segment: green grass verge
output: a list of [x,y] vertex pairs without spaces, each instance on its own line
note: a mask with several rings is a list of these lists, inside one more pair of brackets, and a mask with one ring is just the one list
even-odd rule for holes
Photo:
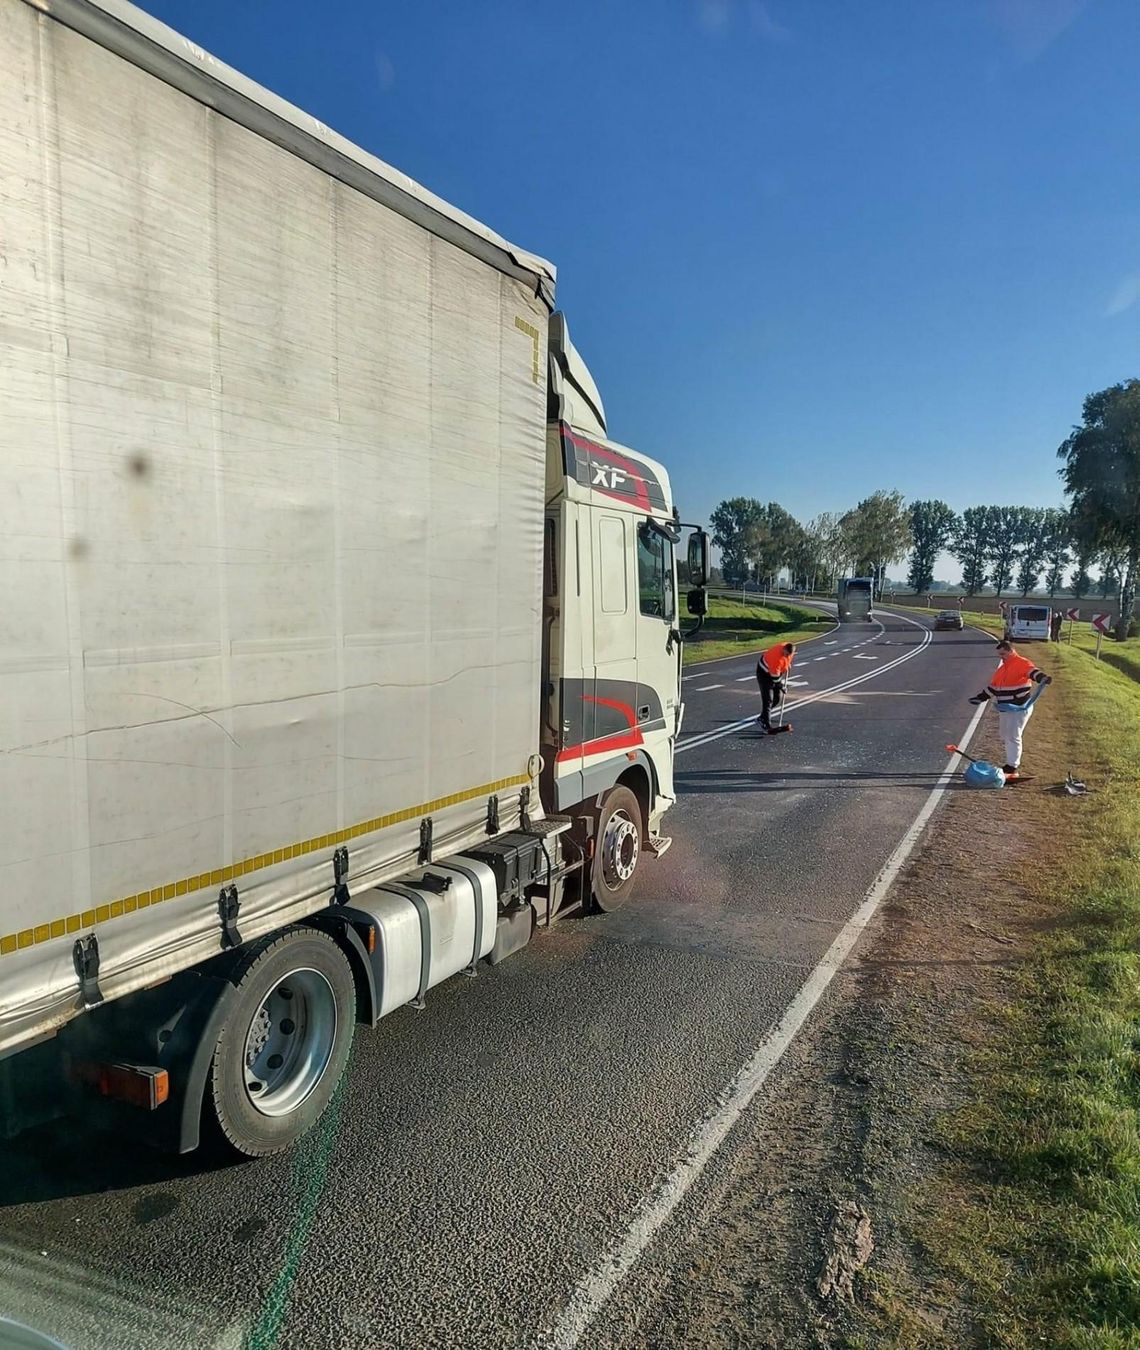
[[[754,603],[716,596],[709,599],[709,613],[699,635],[685,644],[683,658],[686,665],[760,650],[779,639],[796,642],[822,634],[834,627],[834,620],[821,613],[790,603],[780,602]],[[682,603],[682,619],[687,624],[693,621],[686,606]]]
[[[1105,636],[1101,644],[1101,661],[1124,673],[1134,680],[1140,681],[1140,638],[1132,638],[1122,643]],[[1096,637],[1087,624],[1074,624],[1072,649],[1095,655]],[[1067,647],[1067,624],[1062,634],[1062,645]]]
[[928,1236],[939,1258],[966,1277],[989,1310],[986,1322],[991,1344],[1014,1347],[1045,1345],[1087,1350],[1140,1345],[1140,684],[1064,645],[1050,649],[1069,712],[1079,727],[1086,771],[1096,778],[1097,793],[1082,808],[1081,831],[1057,887],[1058,921],[1026,968],[1014,1003],[1001,1014],[1000,1045],[977,1067],[976,1106],[951,1130],[958,1149],[983,1165],[993,1184]]

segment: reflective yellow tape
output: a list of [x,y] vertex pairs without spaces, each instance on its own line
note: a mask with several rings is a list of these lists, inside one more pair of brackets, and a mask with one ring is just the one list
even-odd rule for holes
[[532,342],[532,382],[537,385],[541,382],[540,361],[540,355],[541,335],[538,328],[521,317],[515,316],[515,327],[530,338]]
[[0,935],[0,956],[12,954],[29,947],[99,925],[171,899],[211,887],[260,869],[325,848],[331,848],[392,825],[424,817],[434,812],[509,788],[527,785],[531,781],[527,775],[518,775],[443,797],[342,829],[260,854],[225,867],[141,891],[136,895],[114,901],[15,933]]

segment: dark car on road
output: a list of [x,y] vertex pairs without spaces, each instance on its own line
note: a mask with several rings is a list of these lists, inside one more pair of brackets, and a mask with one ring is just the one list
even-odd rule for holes
[[949,629],[964,630],[964,621],[961,612],[957,610],[942,610],[935,618],[933,626],[935,630]]

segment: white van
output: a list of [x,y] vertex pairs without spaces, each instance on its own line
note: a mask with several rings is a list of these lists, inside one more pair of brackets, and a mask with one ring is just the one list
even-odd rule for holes
[[1050,634],[1051,609],[1045,606],[1030,604],[1017,604],[1009,606],[1007,613],[1005,628],[1005,636],[1013,641],[1026,640],[1034,640],[1049,641]]

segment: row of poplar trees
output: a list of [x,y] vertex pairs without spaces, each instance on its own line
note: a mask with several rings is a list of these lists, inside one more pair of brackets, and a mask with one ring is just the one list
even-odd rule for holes
[[738,497],[721,502],[710,518],[726,581],[763,580],[788,567],[797,583],[828,588],[840,574],[872,575],[882,587],[887,567],[908,557],[907,585],[916,592],[928,591],[934,583],[934,568],[940,553],[949,552],[961,565],[964,591],[971,596],[991,587],[999,596],[1012,590],[1025,596],[1042,584],[1051,597],[1064,589],[1078,598],[1094,590],[1093,568],[1100,574],[1095,587],[1103,596],[1119,596],[1118,636],[1125,637],[1132,616],[1140,570],[1140,380],[1131,379],[1089,396],[1084,402],[1082,420],[1059,447],[1060,474],[1068,501],[1064,507],[971,506],[959,514],[941,500],[906,501],[899,491],[878,491],[844,514],[825,513],[802,525],[777,503]]

